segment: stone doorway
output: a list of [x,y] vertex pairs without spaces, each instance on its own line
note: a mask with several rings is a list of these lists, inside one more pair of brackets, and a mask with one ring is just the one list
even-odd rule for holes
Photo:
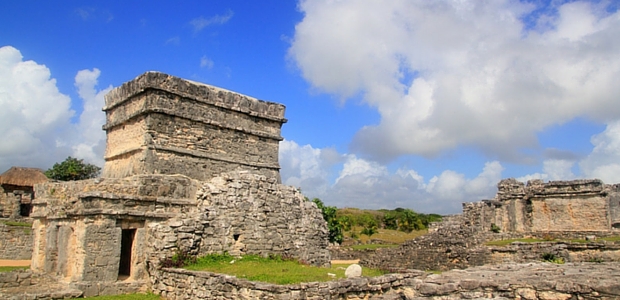
[[119,271],[118,276],[119,280],[123,280],[129,278],[131,274],[132,257],[133,247],[136,229],[122,229],[121,238],[121,247],[119,267]]

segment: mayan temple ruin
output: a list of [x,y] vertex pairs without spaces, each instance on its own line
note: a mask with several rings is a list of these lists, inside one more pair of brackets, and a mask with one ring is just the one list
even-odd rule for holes
[[[606,184],[597,179],[545,182],[533,179],[524,184],[514,179],[501,180],[494,199],[463,203],[463,214],[444,216],[442,222],[432,224],[428,233],[393,247],[357,250],[340,248],[328,242],[328,227],[320,209],[296,188],[282,185],[279,172],[278,153],[285,106],[157,72],[147,72],[111,91],[105,96],[106,134],[105,163],[101,178],[67,182],[49,181],[39,169],[13,167],[0,176],[0,260],[31,259],[30,269],[0,272],[0,299],[25,300],[61,299],[151,291],[165,299],[349,299],[353,300],[424,299],[620,299],[620,209],[620,184]],[[247,254],[278,255],[316,266],[328,266],[332,259],[360,259],[360,265],[390,271],[385,275],[283,285],[248,280],[229,275],[170,267],[163,263],[180,254],[195,256],[224,252],[237,256]],[[522,239],[533,239],[537,242],[513,242],[499,246],[486,242]],[[551,264],[540,260],[547,254],[566,264]]]
[[299,259],[315,265],[328,265],[330,258],[327,248],[327,227],[320,210],[297,190],[280,184],[278,153],[281,125],[285,122],[283,105],[262,101],[236,93],[156,72],[147,72],[111,91],[105,98],[107,145],[102,178],[81,181],[43,183],[35,187],[36,199],[32,204],[34,242],[31,268],[33,272],[51,274],[83,292],[85,296],[140,291],[155,283],[152,274],[161,261],[181,251],[195,255],[226,252],[233,254],[278,254]]

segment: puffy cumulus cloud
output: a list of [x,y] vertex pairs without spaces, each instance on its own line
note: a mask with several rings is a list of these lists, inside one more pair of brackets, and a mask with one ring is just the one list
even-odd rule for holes
[[564,123],[580,115],[605,123],[620,118],[620,108],[617,104],[620,85],[615,84],[620,72],[620,12],[608,12],[606,0],[595,3],[579,1],[555,4],[543,9],[533,2],[505,0],[492,1],[410,0],[380,1],[330,0],[301,0],[298,6],[305,16],[297,26],[288,54],[298,67],[304,78],[316,88],[344,99],[361,93],[368,104],[376,108],[381,115],[381,124],[363,127],[353,139],[352,150],[370,154],[374,160],[387,161],[402,154],[416,154],[431,157],[461,145],[476,147],[491,157],[517,162],[528,161],[521,150],[538,146],[536,133],[551,125]]
[[105,146],[106,138],[105,133],[102,129],[102,125],[105,124],[105,114],[101,109],[104,103],[104,96],[113,88],[110,86],[105,89],[97,91],[98,78],[100,74],[100,70],[96,68],[92,70],[80,70],[75,77],[75,84],[78,94],[83,101],[83,110],[80,116],[78,123],[74,125],[75,131],[79,133],[79,138],[73,142],[73,156],[85,159],[85,160],[100,166],[104,164],[103,154],[105,150]]
[[0,148],[0,172],[14,166],[49,168],[54,162],[63,161],[69,154],[101,165],[105,138],[101,128],[104,118],[101,111],[105,91],[97,92],[95,88],[99,70],[81,71],[76,75],[75,82],[79,94],[84,103],[84,109],[77,124],[71,124],[71,118],[76,114],[71,108],[71,98],[59,91],[49,69],[45,66],[30,60],[24,61],[20,51],[10,46],[0,47],[0,120],[0,134],[3,138]]
[[300,187],[303,193],[310,198],[319,197],[328,205],[334,205],[339,207],[382,208],[406,207],[423,212],[446,213],[458,213],[461,209],[461,201],[476,201],[493,197],[496,191],[496,184],[500,181],[503,168],[499,162],[489,162],[475,178],[467,178],[462,174],[448,170],[426,181],[414,170],[402,168],[392,172],[386,166],[360,158],[352,154],[340,154],[331,148],[321,149],[314,148],[310,145],[301,146],[293,141],[284,140],[280,145],[280,159],[282,180],[284,184]]
[[33,61],[24,61],[20,51],[10,46],[0,48],[0,108],[0,134],[3,138],[0,148],[0,173],[14,165],[19,166],[45,166],[49,157],[60,158],[58,152],[65,152],[69,149],[57,150],[56,144],[68,135],[63,131],[70,126],[70,119],[74,113],[70,108],[71,98],[59,92],[48,68]]
[[592,137],[591,141],[594,146],[593,151],[584,159],[578,164],[585,175],[590,178],[598,178],[607,183],[620,183],[620,121],[616,121],[608,124],[605,130],[601,133]]

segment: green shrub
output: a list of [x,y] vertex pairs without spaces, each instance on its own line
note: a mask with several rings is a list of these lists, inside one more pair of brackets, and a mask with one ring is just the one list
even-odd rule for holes
[[556,254],[550,253],[546,253],[542,254],[542,260],[548,262],[559,264],[564,264],[564,262],[565,262],[563,258],[555,255]]
[[490,231],[494,232],[495,233],[499,233],[501,230],[501,228],[494,223],[492,223],[491,226]]

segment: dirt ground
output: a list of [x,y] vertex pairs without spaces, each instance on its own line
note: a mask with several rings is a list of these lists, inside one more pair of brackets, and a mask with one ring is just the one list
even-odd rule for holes
[[359,263],[359,259],[355,260],[332,260],[331,263],[334,264],[355,264]]
[[31,262],[31,260],[0,260],[0,266],[29,266]]

